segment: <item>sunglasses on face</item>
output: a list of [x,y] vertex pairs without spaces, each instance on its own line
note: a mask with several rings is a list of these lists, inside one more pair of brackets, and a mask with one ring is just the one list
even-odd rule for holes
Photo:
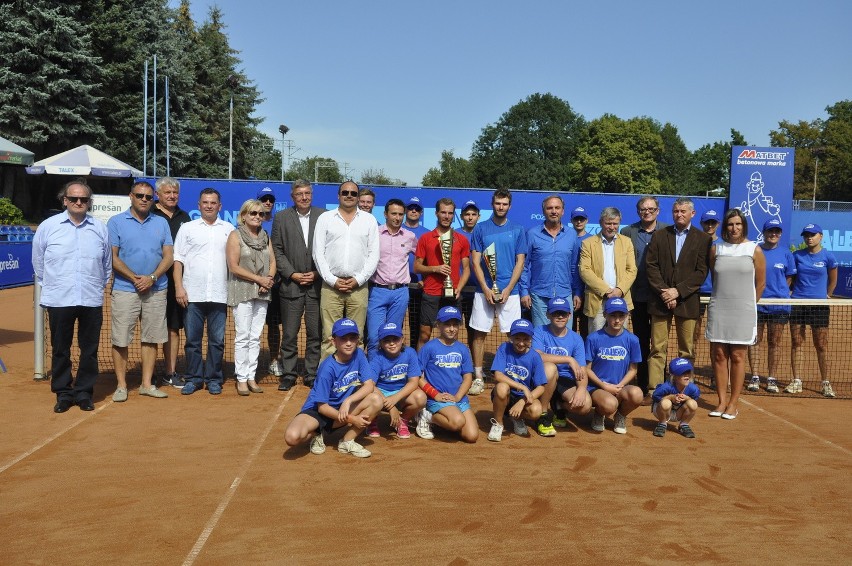
[[262,216],[264,213],[261,211],[253,210],[247,212],[247,215],[253,217]]
[[90,197],[74,196],[68,196],[64,197],[70,202],[75,203],[79,203],[86,204],[90,201]]
[[260,197],[260,202],[275,202],[275,198],[270,196],[265,196],[261,198]]
[[133,193],[133,196],[140,200],[149,201],[153,200],[154,196],[150,194],[140,193]]
[[359,196],[357,191],[350,191],[342,190],[341,192],[340,190],[340,195],[346,197],[355,197]]

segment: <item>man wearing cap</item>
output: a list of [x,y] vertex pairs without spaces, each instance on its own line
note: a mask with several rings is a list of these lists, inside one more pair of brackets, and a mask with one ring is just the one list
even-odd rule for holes
[[[757,304],[757,335],[755,344],[748,348],[748,358],[752,376],[747,388],[750,391],[758,391],[760,387],[760,378],[759,373],[761,369],[760,346],[768,327],[767,353],[768,361],[766,385],[766,391],[770,393],[779,393],[777,380],[784,326],[790,321],[791,305],[767,305]],[[796,267],[793,255],[787,246],[779,245],[782,233],[782,222],[775,217],[763,223],[763,241],[760,245],[764,253],[766,270],[765,287],[761,298],[779,298],[788,299],[793,278],[796,274]]]
[[408,266],[409,258],[416,248],[417,240],[413,233],[402,226],[405,212],[403,201],[393,197],[385,205],[384,210],[385,224],[378,227],[380,253],[376,271],[370,279],[370,289],[367,314],[367,352],[370,360],[377,349],[379,328],[387,322],[393,322],[402,328],[409,299],[408,284],[412,281]]
[[519,284],[520,299],[522,307],[531,309],[532,321],[535,326],[547,324],[546,310],[548,301],[556,296],[573,297],[573,310],[580,309],[582,298],[578,293],[580,286],[580,277],[577,269],[579,254],[579,245],[574,229],[563,226],[564,204],[563,198],[555,194],[545,198],[542,203],[542,211],[545,217],[544,223],[527,231],[528,248],[525,257],[524,271]]
[[[693,338],[693,342],[696,343],[702,335],[703,318],[709,303],[709,298],[712,293],[712,276],[709,268],[707,275],[699,290],[700,303],[699,304],[699,316],[696,322]],[[712,246],[714,246],[719,237],[717,233],[717,229],[719,225],[719,214],[714,210],[708,210],[701,215],[700,225],[703,231],[712,237]]]
[[651,300],[651,292],[648,283],[646,269],[646,261],[647,247],[656,231],[666,228],[669,225],[658,220],[659,210],[659,202],[657,198],[652,196],[642,196],[637,203],[637,212],[640,220],[623,228],[620,233],[630,238],[633,245],[637,274],[631,289],[631,298],[633,305],[631,316],[632,329],[639,341],[642,354],[642,361],[638,364],[637,383],[644,391],[648,391],[648,361],[650,353],[651,327],[651,318],[648,308],[648,304]]
[[[480,216],[480,210],[475,200],[467,200],[463,206],[461,213],[461,219],[462,227],[456,232],[460,235],[464,236],[470,244],[473,231],[479,220]],[[467,346],[472,349],[474,332],[470,325],[470,320],[472,312],[473,301],[475,293],[473,284],[474,280],[470,277],[461,297],[461,308],[464,318],[467,335]]]
[[370,188],[364,187],[359,190],[358,208],[363,211],[371,214],[375,204],[375,193]]
[[699,298],[698,291],[707,274],[709,251],[712,241],[710,236],[692,225],[691,221],[695,214],[694,205],[691,199],[681,197],[674,202],[672,212],[674,224],[654,233],[647,249],[646,267],[651,296],[648,310],[652,317],[651,350],[649,356],[649,390],[663,382],[670,328],[674,318],[678,342],[679,356],[694,360],[694,327],[699,314]]
[[117,388],[113,396],[115,402],[125,402],[128,397],[126,374],[128,355],[128,347],[134,336],[136,325],[140,321],[141,361],[141,384],[138,394],[155,398],[163,398],[169,396],[152,383],[158,345],[168,342],[168,332],[166,321],[167,272],[173,262],[173,243],[168,223],[161,216],[152,214],[154,190],[148,182],[136,182],[131,189],[131,207],[123,213],[111,217],[107,224],[112,248],[114,277],[112,292],[111,327],[112,355],[117,383]]
[[[583,206],[577,206],[571,212],[571,222],[574,228],[577,238],[579,247],[583,241],[592,236],[586,229],[588,218],[588,214]],[[572,328],[576,328],[579,333],[584,339],[588,334],[588,320],[581,308],[575,311],[573,317]],[[579,297],[585,297],[585,284],[580,280],[580,287],[575,291]],[[579,273],[579,263],[576,267]]]
[[359,186],[352,181],[346,181],[338,187],[339,208],[322,213],[317,221],[313,244],[313,258],[323,281],[320,304],[323,334],[322,359],[333,353],[333,346],[329,340],[333,322],[345,316],[354,320],[362,329],[366,321],[368,298],[367,282],[376,270],[380,252],[377,220],[371,215],[357,208]]
[[[84,411],[93,411],[92,391],[98,375],[98,347],[103,315],[102,309],[104,290],[112,275],[112,255],[108,230],[102,222],[88,214],[92,201],[92,191],[83,179],[76,179],[64,185],[58,196],[65,211],[47,219],[38,226],[32,245],[32,261],[36,284],[41,288],[40,305],[48,310],[52,358],[51,373],[51,390],[56,396],[55,413],[64,413],[76,404]],[[72,375],[71,349],[76,322],[77,328],[77,342],[80,352],[76,380]]]
[[[491,218],[475,226],[471,242],[471,262],[477,286],[471,319],[471,326],[474,331],[473,358],[475,376],[470,393],[476,396],[484,390],[483,362],[485,338],[492,329],[495,313],[498,317],[501,331],[508,332],[512,322],[522,317],[518,285],[524,268],[525,256],[528,250],[526,231],[522,226],[509,220],[507,215],[511,207],[512,194],[506,189],[498,189],[493,194],[491,203],[493,211]],[[489,250],[494,250],[496,266],[496,282],[492,280],[487,261]],[[498,293],[496,297],[492,289],[495,285]]]
[[[414,270],[415,254],[413,250],[409,257],[410,284],[409,289],[409,301],[408,305],[409,319],[410,343],[413,347],[418,344],[420,332],[421,301],[423,290],[422,276]],[[429,231],[420,223],[423,213],[423,208],[419,197],[413,196],[407,201],[404,228],[413,233],[417,241]]]
[[[280,323],[281,325],[280,292],[277,280],[270,293],[270,302],[267,309],[266,318],[268,346],[270,361],[268,369],[269,373],[278,377],[283,375],[279,354],[281,345]],[[274,207],[276,200],[274,192],[270,187],[263,187],[257,194],[256,199],[262,203],[264,213],[262,226],[270,238],[273,230]]]
[[602,307],[605,300],[616,297],[625,299],[628,309],[632,308],[631,290],[637,271],[633,247],[629,238],[618,234],[621,217],[620,211],[614,207],[605,207],[601,212],[599,221],[601,229],[599,233],[585,240],[582,244],[580,255],[580,275],[585,285],[584,312],[588,321],[588,335],[604,327],[605,321]]
[[280,310],[282,314],[281,369],[283,374],[278,387],[279,391],[287,391],[293,387],[297,378],[296,372],[298,353],[297,343],[303,317],[305,325],[305,374],[302,382],[307,386],[311,386],[316,375],[320,357],[321,328],[319,302],[322,281],[312,255],[314,236],[318,219],[326,210],[312,205],[312,187],[309,181],[300,179],[293,182],[291,190],[293,205],[277,213],[274,220],[271,240],[279,277]]

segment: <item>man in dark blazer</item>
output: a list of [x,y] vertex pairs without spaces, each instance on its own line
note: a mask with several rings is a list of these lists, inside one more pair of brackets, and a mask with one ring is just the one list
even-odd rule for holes
[[649,390],[663,383],[670,326],[674,315],[680,357],[694,361],[694,346],[693,333],[699,314],[699,289],[705,278],[708,270],[708,261],[711,237],[690,223],[695,214],[693,202],[687,198],[678,198],[673,205],[673,225],[655,232],[648,246],[646,261],[646,271],[651,294],[648,310],[651,317],[651,348],[649,362]]
[[294,205],[277,213],[274,218],[271,238],[280,280],[279,289],[283,332],[281,345],[282,375],[278,389],[283,392],[291,389],[296,382],[297,340],[303,316],[305,321],[306,333],[305,365],[307,370],[302,382],[307,386],[311,386],[316,375],[320,357],[321,327],[319,308],[320,291],[322,282],[312,257],[314,231],[318,217],[325,211],[312,205],[312,187],[309,181],[297,180],[292,183],[291,195]]

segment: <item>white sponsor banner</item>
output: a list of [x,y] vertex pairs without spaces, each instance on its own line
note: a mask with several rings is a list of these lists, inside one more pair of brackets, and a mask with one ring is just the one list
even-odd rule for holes
[[130,195],[108,195],[94,194],[90,214],[105,223],[113,216],[130,208]]

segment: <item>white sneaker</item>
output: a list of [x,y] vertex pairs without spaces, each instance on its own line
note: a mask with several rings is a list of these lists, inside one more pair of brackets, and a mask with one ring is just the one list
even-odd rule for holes
[[800,378],[794,378],[787,386],[785,389],[785,392],[793,394],[802,392],[802,383]]
[[326,447],[324,441],[322,433],[318,432],[312,439],[310,443],[310,451],[312,454],[319,455],[323,454],[326,450]]
[[358,443],[354,439],[346,441],[341,440],[338,445],[338,450],[340,453],[349,454],[359,458],[367,458],[371,456],[371,452]]
[[123,402],[127,401],[128,397],[128,392],[126,388],[118,387],[111,398],[115,402]]
[[829,381],[822,381],[822,393],[824,397],[831,398],[835,398],[835,394],[831,385]]
[[139,387],[139,394],[145,396],[157,398],[167,398],[169,395],[152,384],[150,387],[146,387],[142,386]]
[[283,374],[283,370],[280,364],[277,359],[273,359],[270,363],[268,369],[270,374],[281,377]]
[[433,439],[434,435],[431,429],[431,424],[432,414],[424,408],[420,412],[418,415],[415,431],[418,436],[423,439]]
[[768,376],[767,381],[766,391],[769,393],[779,393],[779,388],[776,379]]
[[475,396],[481,394],[485,388],[484,379],[480,377],[476,377],[473,381],[471,386],[468,392],[469,395]]
[[759,391],[760,385],[760,377],[757,375],[753,375],[750,380],[747,386],[747,390],[751,392],[755,392]]
[[492,426],[487,437],[489,441],[496,442],[500,442],[504,428],[502,424],[498,423],[498,421],[492,418],[491,421]]
[[523,419],[518,419],[512,418],[514,434],[519,436],[523,436],[525,437],[529,435],[529,431],[527,426]]
[[605,429],[605,416],[595,412],[593,414],[591,426],[592,430],[596,432],[603,432]]
[[626,434],[627,428],[626,417],[618,412],[615,413],[614,420],[614,427],[613,431],[618,434]]

